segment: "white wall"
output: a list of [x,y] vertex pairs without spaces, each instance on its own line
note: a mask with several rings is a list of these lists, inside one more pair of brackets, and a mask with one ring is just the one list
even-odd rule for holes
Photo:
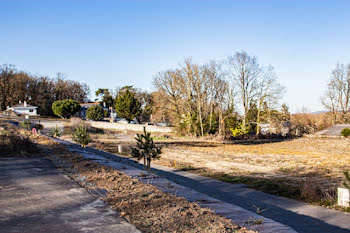
[[96,121],[90,121],[89,124],[93,127],[105,129],[127,130],[138,131],[143,131],[143,127],[146,127],[146,130],[149,132],[155,132],[168,133],[172,132],[172,128],[170,127],[165,127],[149,125],[135,124],[127,124],[115,123]]
[[[19,114],[32,116],[36,116],[37,114],[37,109],[35,108],[31,109],[25,108],[15,108],[14,111],[15,112]],[[29,110],[33,110],[32,112]]]

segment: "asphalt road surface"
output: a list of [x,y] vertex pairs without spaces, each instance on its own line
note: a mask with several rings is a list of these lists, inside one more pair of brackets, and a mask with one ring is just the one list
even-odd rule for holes
[[31,159],[27,158],[0,158],[0,232],[4,233],[11,232],[53,232],[57,233],[86,232],[130,233],[139,232],[136,228],[128,223],[123,219],[105,203],[89,194],[85,189],[80,187],[77,183],[72,180],[58,171],[50,161],[44,158]]

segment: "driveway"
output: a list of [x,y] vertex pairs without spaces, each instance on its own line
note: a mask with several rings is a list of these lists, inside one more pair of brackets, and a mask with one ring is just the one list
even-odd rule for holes
[[82,188],[75,182],[58,171],[49,160],[42,158],[33,159],[25,158],[0,158],[0,232],[60,232],[64,233],[71,232],[121,232],[130,233],[139,232],[136,228],[128,223],[123,219],[105,203],[89,194],[86,190]]

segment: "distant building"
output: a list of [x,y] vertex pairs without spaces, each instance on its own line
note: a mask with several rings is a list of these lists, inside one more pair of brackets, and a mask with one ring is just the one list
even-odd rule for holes
[[7,108],[7,111],[12,111],[19,115],[30,116],[38,116],[37,111],[37,109],[38,107],[28,104],[27,103],[25,100],[23,103],[20,101],[19,100],[19,104]]
[[270,134],[271,130],[270,128],[270,124],[266,123],[267,124],[259,124],[260,129],[260,133],[263,135],[267,135]]
[[76,114],[76,116],[82,118],[82,119],[86,119],[87,109],[91,107],[96,105],[100,105],[101,104],[97,102],[93,102],[91,103],[80,103],[81,108],[80,109]]

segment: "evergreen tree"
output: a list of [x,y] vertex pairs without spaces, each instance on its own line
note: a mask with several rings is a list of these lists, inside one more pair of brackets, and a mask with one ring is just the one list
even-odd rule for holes
[[124,118],[129,122],[135,118],[136,117],[138,117],[141,112],[141,106],[140,102],[136,99],[134,93],[130,91],[130,87],[126,87],[122,92],[120,92],[116,99],[115,109],[118,116]]
[[83,148],[86,148],[86,144],[87,146],[91,141],[90,137],[87,131],[87,127],[86,127],[82,124],[77,127],[75,132],[74,133],[72,139],[77,142],[80,143]]
[[104,111],[102,107],[103,106],[97,105],[96,105],[89,107],[87,110],[87,119],[98,121],[99,120],[103,120],[104,116]]
[[146,129],[144,126],[144,130],[143,134],[137,134],[136,138],[135,138],[137,142],[136,148],[132,148],[132,156],[138,159],[139,160],[143,158],[144,162],[143,167],[144,170],[146,170],[146,164],[147,166],[147,170],[150,171],[151,165],[151,160],[154,159],[158,159],[160,158],[159,154],[161,154],[161,147],[157,147],[154,143],[150,133],[146,133]]
[[104,89],[100,88],[95,92],[95,94],[97,97],[101,97],[101,102],[100,102],[103,106],[107,108],[112,107],[113,107],[114,103],[114,100],[108,89]]
[[56,115],[62,118],[69,118],[79,111],[80,107],[79,103],[77,101],[70,99],[64,99],[66,100],[59,101],[55,101],[52,105],[52,109],[55,115]]
[[290,121],[290,114],[288,105],[284,104],[282,104],[281,109],[281,120],[284,121]]

